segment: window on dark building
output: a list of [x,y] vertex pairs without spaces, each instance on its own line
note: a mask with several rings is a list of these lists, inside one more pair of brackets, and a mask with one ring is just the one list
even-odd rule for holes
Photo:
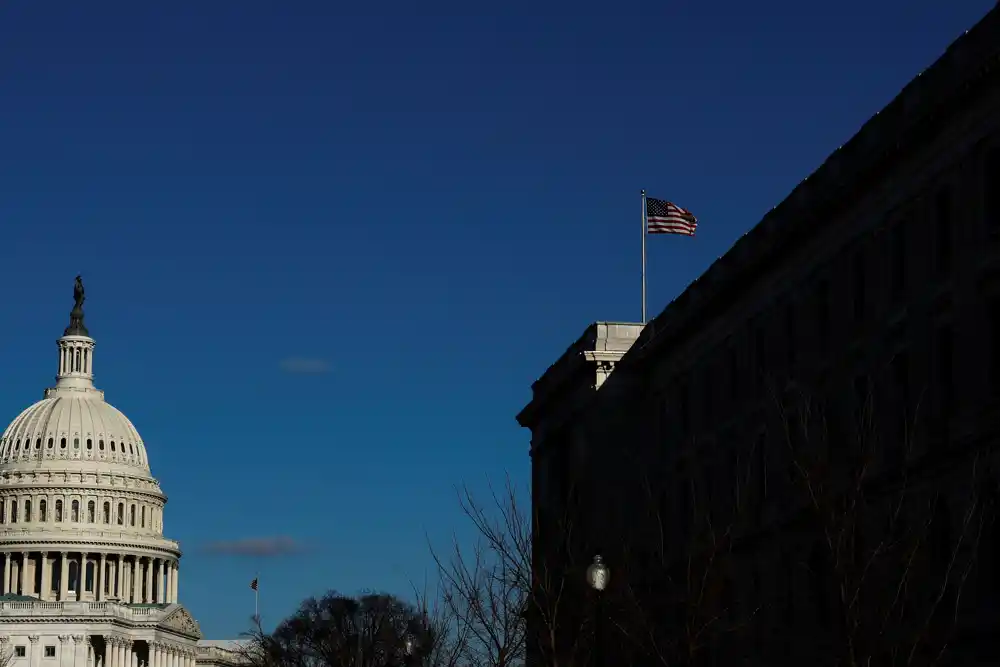
[[942,274],[951,269],[953,250],[952,200],[950,189],[942,188],[935,197],[934,208],[934,241],[933,248],[935,259],[935,270]]
[[898,302],[904,295],[906,290],[907,274],[905,221],[901,221],[893,226],[890,235],[890,290],[892,299]]
[[990,300],[988,307],[989,363],[989,379],[991,391],[995,395],[1000,395],[1000,298],[995,297]]
[[756,374],[758,382],[762,382],[767,375],[768,367],[767,349],[766,342],[766,333],[762,327],[757,327],[754,331],[753,337],[754,341],[754,362],[756,369]]
[[831,322],[830,303],[830,284],[828,280],[822,278],[817,285],[816,291],[817,307],[817,315],[818,339],[821,346],[824,350],[828,347],[830,334],[829,330]]
[[890,465],[898,465],[909,448],[909,439],[915,431],[911,423],[912,412],[910,402],[911,398],[909,364],[909,355],[904,351],[900,351],[893,358],[891,363],[894,409],[892,415],[892,427],[890,431],[892,438],[887,447],[886,455]]
[[786,353],[786,359],[789,367],[794,366],[796,359],[796,323],[795,318],[796,316],[794,304],[788,304],[785,309],[784,318]]
[[738,360],[737,352],[731,344],[728,351],[728,367],[730,400],[734,402],[738,399],[740,391],[740,383]]
[[681,428],[685,436],[689,434],[691,428],[689,387],[686,382],[680,385],[678,399],[678,409],[680,420]]
[[1000,230],[1000,148],[993,147],[989,151],[985,159],[982,185],[984,192],[983,202],[984,206],[984,219],[987,230],[994,233]]
[[852,283],[853,308],[854,318],[857,322],[861,320],[865,317],[867,291],[865,257],[863,252],[859,251],[852,259],[851,275]]
[[953,331],[951,326],[944,326],[939,329],[936,339],[937,385],[939,393],[939,406],[942,418],[947,418],[951,415],[954,399],[954,376],[953,363],[954,348]]

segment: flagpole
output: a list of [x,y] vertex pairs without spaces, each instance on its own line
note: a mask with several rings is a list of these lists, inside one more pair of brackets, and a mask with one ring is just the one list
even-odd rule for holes
[[260,625],[259,604],[259,570],[255,575],[255,579],[256,585],[254,589],[255,599],[255,613],[254,617],[257,624]]
[[646,195],[645,190],[641,190],[642,210],[641,218],[642,222],[642,267],[641,271],[642,289],[642,318],[641,322],[644,326],[647,321],[647,297],[646,274],[646,248],[647,226],[646,203]]

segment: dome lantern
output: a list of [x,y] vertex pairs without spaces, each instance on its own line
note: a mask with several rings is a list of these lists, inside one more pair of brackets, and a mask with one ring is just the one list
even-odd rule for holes
[[70,314],[70,325],[64,330],[64,334],[57,342],[59,353],[56,388],[46,393],[63,389],[79,391],[95,390],[93,384],[93,354],[95,342],[90,336],[84,322],[83,304],[85,300],[85,294],[82,278],[78,274],[74,287],[74,306]]

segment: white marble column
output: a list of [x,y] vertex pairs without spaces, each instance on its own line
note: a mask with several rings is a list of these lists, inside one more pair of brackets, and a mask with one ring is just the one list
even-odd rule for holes
[[28,662],[31,667],[36,667],[39,665],[41,656],[40,654],[42,649],[39,646],[39,635],[31,635],[27,638],[29,639],[28,656]]
[[[138,556],[134,556],[130,568],[132,575],[132,602],[137,604],[142,602],[140,589],[141,577],[141,571],[140,560]],[[151,657],[149,659],[151,662]]]
[[165,591],[164,602],[168,603],[172,602],[171,598],[172,582],[172,569],[170,560],[164,560],[165,584]]
[[72,667],[86,667],[87,663],[87,650],[86,635],[72,635],[73,645],[73,656]]
[[52,598],[51,590],[52,580],[52,562],[49,556],[49,552],[42,552],[42,575],[41,580],[42,590],[40,596],[42,600],[51,600]]
[[10,593],[11,565],[11,553],[4,554],[4,570],[2,591],[5,595]]
[[22,556],[21,563],[19,567],[19,580],[18,593],[22,595],[28,595],[27,564],[28,564],[29,556],[28,552],[22,552]]
[[143,596],[143,601],[147,603],[153,602],[152,593],[152,558],[148,557],[144,557],[144,582],[145,592]]
[[67,552],[60,552],[60,562],[61,568],[59,600],[66,600],[68,595],[68,581],[69,565]]
[[150,643],[150,667],[162,667],[162,646],[158,643]]
[[174,561],[173,568],[173,581],[172,596],[175,603],[179,601],[179,561]]
[[106,575],[106,553],[102,552],[99,555],[99,563],[95,579],[95,600],[100,601],[105,600],[105,594],[104,590]]

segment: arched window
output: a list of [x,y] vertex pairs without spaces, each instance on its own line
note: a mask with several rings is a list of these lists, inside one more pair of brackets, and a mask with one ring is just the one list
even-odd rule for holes
[[[37,438],[35,444],[35,449],[40,449],[41,447],[41,438]],[[27,448],[27,442],[26,444],[26,450]]]
[[124,520],[125,516],[124,505],[123,503],[119,503],[117,509],[117,525],[124,525]]
[[87,517],[89,523],[95,523],[95,502],[92,500],[88,502],[87,511]]
[[39,501],[39,522],[47,522],[47,502],[44,498]]
[[74,438],[74,449],[79,449],[80,445],[80,443],[79,438]]
[[144,528],[146,527],[146,506],[142,506],[141,511],[141,527]]
[[104,502],[103,507],[103,523],[108,524],[110,523],[110,502]]
[[16,498],[12,500],[11,509],[11,523],[18,523],[18,506],[19,502]]
[[61,449],[65,449],[66,447],[66,439],[64,436],[60,441],[60,447]]
[[110,443],[110,447],[112,452],[115,452],[116,450],[116,446],[114,441],[112,440]]
[[0,524],[6,523],[6,502],[4,499],[0,499]]
[[93,592],[94,588],[94,584],[95,564],[92,562],[88,562],[86,566],[85,587],[86,592]]
[[86,442],[86,447],[88,450],[92,450],[93,446],[93,444],[92,439],[88,438]]
[[55,502],[55,513],[54,520],[57,522],[62,522],[63,518],[63,503],[61,499],[57,499]]
[[103,451],[105,448],[104,441],[105,440],[101,439],[99,441],[99,450]]
[[32,518],[32,513],[31,515],[32,508],[32,504],[30,499],[26,499],[24,502],[24,522],[31,522]]
[[135,527],[136,523],[136,507],[133,503],[130,507],[130,526]]
[[79,512],[80,506],[79,501],[74,499],[71,505],[71,520],[75,523],[80,521]]

